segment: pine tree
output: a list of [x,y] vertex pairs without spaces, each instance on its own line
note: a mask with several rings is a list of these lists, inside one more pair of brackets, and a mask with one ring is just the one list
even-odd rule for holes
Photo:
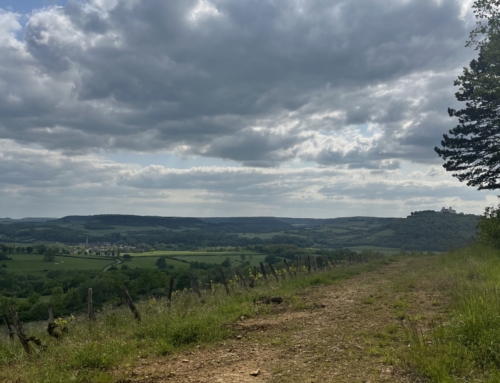
[[[475,45],[479,53],[478,58],[471,61],[470,66],[465,68],[462,75],[455,81],[455,86],[460,86],[459,90],[455,95],[458,101],[465,102],[465,108],[458,110],[449,108],[448,112],[451,117],[458,117],[459,124],[447,134],[443,135],[442,148],[435,147],[435,151],[445,160],[444,168],[460,180],[479,189],[496,189],[500,188],[499,178],[500,174],[500,34],[498,26],[499,16],[499,0],[477,0],[473,6],[477,19],[486,19],[486,23],[479,21],[476,29],[471,32],[471,38],[467,45]],[[478,41],[479,35],[484,38]]]

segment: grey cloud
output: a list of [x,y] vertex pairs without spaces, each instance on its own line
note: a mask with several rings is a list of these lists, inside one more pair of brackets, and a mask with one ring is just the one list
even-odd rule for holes
[[[404,2],[393,0],[332,1],[316,0],[297,2],[289,0],[249,1],[213,0],[211,13],[190,19],[199,1],[140,2],[122,0],[108,10],[89,0],[84,2],[71,1],[64,7],[33,13],[27,25],[23,44],[16,48],[0,46],[0,85],[5,113],[0,114],[0,137],[26,143],[35,142],[54,150],[77,153],[104,150],[158,151],[167,150],[183,155],[193,154],[233,160],[247,166],[275,166],[297,158],[329,165],[376,168],[385,166],[380,161],[395,160],[427,161],[433,142],[450,127],[440,121],[430,128],[453,100],[450,75],[430,77],[414,89],[407,82],[395,97],[377,92],[379,86],[396,85],[405,78],[415,82],[426,73],[447,73],[463,66],[472,53],[463,48],[470,24],[460,18],[460,3],[453,0],[416,0]],[[341,132],[349,126],[376,123],[384,134],[370,149],[355,149],[347,156],[328,147],[318,148],[319,154],[304,153],[303,149],[317,132]],[[297,123],[297,128],[287,130],[280,136],[272,133],[276,126]],[[435,103],[421,101],[416,107],[412,100],[422,96],[437,99],[433,94],[444,96]],[[340,112],[333,117],[311,120],[312,114],[328,114],[333,111]],[[422,121],[414,124],[410,132],[401,132],[407,120]],[[253,127],[263,128],[257,135]]]

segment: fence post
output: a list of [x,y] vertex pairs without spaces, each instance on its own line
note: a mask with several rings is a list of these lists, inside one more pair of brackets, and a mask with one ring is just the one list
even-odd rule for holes
[[49,307],[48,310],[49,318],[47,330],[48,334],[53,337],[57,339],[61,338],[60,337],[60,334],[55,331],[56,327],[54,319],[52,307]]
[[222,267],[219,267],[219,270],[221,275],[222,281],[225,287],[227,295],[231,294],[230,293],[230,291],[228,287],[224,273]]
[[309,275],[311,272],[311,267],[310,256],[307,256],[307,269]]
[[279,283],[279,280],[274,268],[272,264],[270,263],[268,263],[269,266],[271,270],[271,272],[275,278],[277,283],[278,281]]
[[290,278],[291,279],[292,279],[292,275],[287,261],[288,260],[284,259],[284,263],[286,267],[287,272]]
[[10,325],[9,320],[8,322],[8,318],[6,315],[2,315],[3,320],[6,327],[6,331],[11,341],[15,340],[14,339],[14,334]]
[[190,272],[190,278],[191,286],[192,290],[196,293],[199,299],[202,304],[205,304],[205,301],[199,289],[198,283],[195,280],[192,274]]
[[88,291],[87,301],[88,303],[88,319],[91,320],[95,320],[95,316],[93,310],[92,292],[92,288],[89,288]]
[[313,268],[316,273],[318,270],[318,268],[316,256],[313,255],[312,257],[313,263]]
[[10,314],[12,318],[14,327],[15,327],[18,337],[24,349],[27,354],[31,354],[32,352],[31,348],[29,344],[29,341],[22,328],[22,324],[19,320],[18,315],[13,306],[9,307]]
[[267,284],[268,282],[267,275],[264,264],[261,261],[260,264],[261,271],[266,282]]
[[135,319],[139,322],[141,321],[141,316],[139,312],[133,302],[125,286],[123,284],[120,289],[121,289],[122,294],[128,305],[131,311],[134,315]]
[[172,296],[174,282],[174,278],[172,275],[170,278],[168,290],[167,295],[167,306],[169,307],[171,306]]
[[245,289],[249,289],[248,288],[246,281],[244,277],[240,271],[238,267],[235,268],[236,274],[242,282],[242,285],[243,283]]

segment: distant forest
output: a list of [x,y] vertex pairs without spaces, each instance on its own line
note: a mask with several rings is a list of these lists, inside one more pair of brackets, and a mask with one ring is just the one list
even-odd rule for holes
[[387,247],[406,250],[435,251],[443,251],[468,244],[473,240],[480,217],[475,215],[445,214],[432,211],[414,212],[406,218],[390,218],[356,217],[329,219],[301,219],[268,217],[212,218],[186,218],[121,215],[72,216],[44,222],[4,221],[0,224],[0,242],[33,243],[59,243],[69,245],[85,243],[87,239],[92,243],[106,243],[147,248],[187,250],[202,248],[224,246],[243,247],[259,245],[288,244],[300,247],[338,248],[358,246],[368,246]]

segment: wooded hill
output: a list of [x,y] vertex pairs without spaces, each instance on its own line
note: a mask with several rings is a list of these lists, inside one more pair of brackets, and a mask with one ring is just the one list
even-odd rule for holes
[[203,247],[230,246],[245,246],[267,244],[291,244],[301,247],[320,247],[333,248],[369,246],[409,250],[440,251],[468,244],[473,240],[480,217],[475,215],[451,214],[444,214],[432,211],[414,212],[406,218],[349,217],[329,219],[278,218],[274,217],[196,218],[118,215],[68,216],[63,218],[44,222],[2,221],[0,225],[0,242],[32,243],[37,242],[58,242],[68,244],[84,243],[88,237],[91,242],[105,242],[136,246],[141,244],[162,248],[191,249]]

